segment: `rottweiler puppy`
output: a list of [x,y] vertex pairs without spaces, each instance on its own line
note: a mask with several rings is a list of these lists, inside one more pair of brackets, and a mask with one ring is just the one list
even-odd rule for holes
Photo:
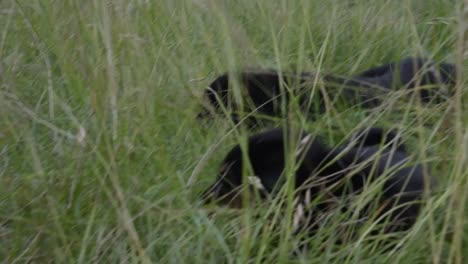
[[[373,203],[366,206],[362,213],[363,218],[377,215],[376,220],[384,225],[385,232],[401,231],[410,228],[416,220],[420,209],[420,203],[425,186],[425,179],[421,165],[411,164],[406,149],[394,130],[386,131],[380,128],[370,128],[362,131],[337,148],[329,148],[311,135],[303,134],[299,136],[298,150],[293,152],[296,158],[295,185],[297,200],[295,205],[302,208],[301,219],[294,220],[296,229],[306,229],[312,233],[318,228],[317,216],[332,208],[347,208],[339,203],[359,194],[372,183],[380,182],[381,190],[378,199],[372,199]],[[244,160],[240,146],[236,145],[228,154],[223,162],[216,182],[204,192],[203,199],[207,202],[213,202],[238,208],[244,204],[239,190],[244,186],[258,190],[263,198],[276,194],[275,190],[284,186],[285,154],[285,130],[278,128],[257,134],[249,138],[246,158],[251,165],[253,173],[250,177],[243,177],[242,173]],[[309,201],[317,201],[317,198],[324,200],[313,204],[312,209]],[[245,185],[243,179],[248,179],[249,183]]]
[[[232,76],[226,73],[216,78],[205,92],[208,106],[199,114],[200,119],[215,112],[222,113],[224,107],[235,123],[239,122],[242,115],[239,113],[280,117],[286,113],[287,104],[293,97],[303,113],[312,119],[326,111],[327,103],[336,106],[340,104],[346,107],[359,105],[366,108],[374,107],[380,105],[385,95],[393,90],[406,89],[410,91],[417,89],[423,102],[439,102],[448,96],[447,86],[455,84],[456,70],[454,65],[446,63],[436,65],[433,61],[422,58],[406,58],[398,62],[382,65],[365,71],[351,77],[346,77],[330,74],[318,76],[312,72],[296,73],[279,73],[274,71],[256,72],[245,72]],[[239,87],[237,101],[233,94],[233,87]],[[249,124],[256,124],[255,118],[249,118]]]

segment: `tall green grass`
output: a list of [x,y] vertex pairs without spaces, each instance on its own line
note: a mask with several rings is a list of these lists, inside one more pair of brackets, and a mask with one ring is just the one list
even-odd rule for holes
[[[251,1],[171,0],[145,1],[7,0],[0,2],[0,187],[0,258],[6,263],[43,262],[76,263],[102,262],[107,263],[383,263],[463,263],[468,255],[466,212],[468,136],[466,110],[461,103],[467,81],[460,77],[456,99],[437,106],[398,103],[367,113],[357,110],[328,113],[314,122],[297,115],[297,126],[321,135],[328,144],[336,144],[360,125],[396,126],[403,129],[415,161],[426,164],[439,184],[438,192],[430,197],[418,223],[402,240],[397,250],[385,251],[364,237],[344,245],[333,245],[334,223],[324,227],[316,237],[309,238],[312,246],[306,254],[295,257],[290,254],[296,244],[287,224],[291,219],[273,206],[241,211],[202,207],[198,200],[200,193],[213,182],[221,159],[232,145],[245,139],[251,132],[233,127],[224,117],[200,124],[195,118],[204,88],[219,74],[245,68],[311,71],[349,75],[379,64],[409,56],[428,56],[441,61],[457,62],[461,69],[466,69],[466,51],[460,37],[468,22],[462,19],[462,4],[451,0],[382,1],[344,0]],[[271,229],[265,222],[276,220],[281,230]]]

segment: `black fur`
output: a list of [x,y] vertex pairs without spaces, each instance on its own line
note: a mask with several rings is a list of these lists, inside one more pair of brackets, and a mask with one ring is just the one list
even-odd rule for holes
[[[283,173],[285,165],[285,147],[284,134],[282,128],[277,128],[249,137],[248,144],[247,156],[252,167],[253,173],[261,182],[265,189],[266,193],[271,193],[275,188],[278,182],[282,181],[281,176]],[[242,184],[243,157],[240,145],[236,145],[226,156],[222,164],[216,183],[206,190],[202,197],[206,201],[211,201],[216,200],[222,204],[226,204],[235,207],[240,207],[242,203],[239,193],[239,188]],[[318,141],[314,140],[306,148],[315,150],[307,153],[308,158],[305,159],[296,171],[296,187],[300,186],[308,178],[311,168],[317,167],[324,157],[326,157],[328,150]],[[305,135],[300,136],[303,140]]]
[[[313,199],[319,197],[325,193],[339,199],[358,194],[370,183],[380,179],[384,181],[381,196],[377,202],[379,216],[387,216],[384,231],[389,232],[405,230],[411,227],[417,218],[420,208],[420,200],[425,187],[425,179],[421,165],[413,165],[409,163],[409,156],[404,145],[398,137],[395,131],[385,131],[380,128],[372,128],[363,130],[343,145],[332,150],[309,135],[301,134],[302,144],[302,149],[297,156],[298,165],[295,175],[295,186],[298,197],[305,197],[306,192]],[[285,165],[284,131],[280,129],[273,129],[250,137],[248,141],[248,158],[252,166],[254,175],[258,178],[263,186],[263,197],[274,193],[275,188],[282,185],[284,181],[282,177]],[[229,152],[224,161],[216,182],[202,195],[205,201],[214,201],[228,206],[239,207],[243,205],[238,189],[243,185],[242,168],[243,161],[241,148],[238,144]],[[317,207],[306,212],[308,216],[307,221],[301,223],[303,227],[313,231],[318,227],[314,217],[319,213],[333,206],[327,201],[317,203]],[[374,204],[367,206],[368,210],[377,210]],[[369,212],[362,212],[363,216],[373,214]],[[385,223],[383,218],[378,223]],[[383,143],[390,143],[384,147]]]
[[456,77],[456,68],[454,64],[443,63],[436,65],[434,61],[423,58],[415,58],[409,57],[398,62],[386,64],[367,70],[353,77],[358,80],[391,90],[397,90],[403,88],[411,90],[419,86],[421,89],[419,95],[423,102],[429,102],[433,100],[439,103],[443,97],[449,96],[449,91],[444,89],[445,84],[449,86],[454,85]]
[[[319,113],[324,112],[323,96],[319,90],[313,95],[310,94],[312,90],[305,87],[311,87],[314,76],[308,73],[304,73],[297,76],[290,73],[283,73],[281,77],[277,72],[243,72],[236,76],[230,76],[226,73],[216,78],[205,92],[205,96],[209,104],[213,108],[211,112],[221,112],[222,106],[228,109],[234,122],[240,122],[240,112],[247,114],[252,113],[256,115],[282,116],[282,108],[289,100],[290,94],[300,99],[298,103],[303,111],[307,111],[311,113]],[[236,81],[239,86],[241,95],[243,100],[243,108],[237,103],[232,92]],[[210,115],[210,111],[208,107],[198,116],[202,118]],[[313,96],[312,104],[308,105],[310,95]]]
[[[281,77],[277,72],[242,72],[236,76],[230,76],[226,73],[216,78],[205,92],[205,96],[212,111],[207,107],[199,115],[200,119],[214,112],[220,112],[221,106],[226,107],[235,123],[240,121],[239,112],[260,114],[281,117],[284,113],[284,103],[288,102],[291,94],[298,99],[298,103],[302,112],[313,119],[327,109],[324,100],[325,92],[333,103],[339,102],[345,105],[360,105],[364,107],[373,107],[379,105],[382,101],[383,96],[392,90],[396,90],[405,88],[411,90],[420,86],[419,95],[423,102],[439,102],[448,96],[448,91],[444,90],[446,85],[453,85],[456,74],[456,67],[451,64],[443,63],[437,66],[434,62],[423,58],[406,58],[398,62],[386,64],[367,70],[349,78],[332,75],[318,76],[319,82],[323,84],[324,89],[320,89],[321,85],[317,85],[313,93],[313,89],[317,76],[307,72],[299,74],[289,73],[282,73]],[[232,92],[234,82],[232,78],[237,80],[244,103],[242,109],[234,98]]]

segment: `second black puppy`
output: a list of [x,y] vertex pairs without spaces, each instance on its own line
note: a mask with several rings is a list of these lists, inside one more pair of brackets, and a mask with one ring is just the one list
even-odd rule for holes
[[[295,188],[300,199],[299,206],[305,208],[304,219],[298,221],[303,228],[312,232],[318,228],[317,216],[329,209],[340,205],[333,206],[327,198],[334,197],[335,203],[360,194],[372,183],[380,182],[381,186],[380,198],[365,206],[366,210],[361,213],[364,218],[377,215],[376,221],[384,225],[384,231],[389,232],[405,230],[413,225],[418,215],[420,208],[420,202],[425,185],[425,179],[421,165],[409,165],[409,157],[404,147],[398,139],[395,134],[385,132],[381,129],[366,130],[355,138],[359,144],[354,147],[350,142],[336,149],[330,149],[309,135],[301,135],[300,151],[295,154],[297,158],[297,169],[295,173]],[[252,166],[254,175],[260,182],[251,186],[260,190],[264,197],[270,194],[275,194],[274,190],[284,185],[285,151],[284,133],[282,129],[274,129],[249,137],[247,157]],[[228,206],[239,207],[244,203],[240,191],[244,184],[242,170],[244,161],[240,146],[235,146],[226,156],[216,181],[203,195],[204,201],[215,201]],[[310,201],[315,201],[314,206],[310,209]],[[315,200],[323,198],[323,202]],[[380,143],[384,144],[389,143],[386,147]]]

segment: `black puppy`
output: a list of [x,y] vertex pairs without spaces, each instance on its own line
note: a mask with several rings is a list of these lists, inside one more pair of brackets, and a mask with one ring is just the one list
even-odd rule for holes
[[[304,208],[303,219],[295,220],[296,224],[312,232],[318,227],[316,216],[334,205],[328,200],[314,204],[314,208],[304,209],[309,207],[309,202],[317,198],[330,197],[335,201],[361,193],[371,182],[382,181],[382,191],[377,203],[366,206],[367,212],[362,213],[364,217],[371,215],[371,209],[379,208],[377,214],[379,223],[386,223],[384,231],[388,232],[408,229],[415,221],[420,209],[420,200],[425,187],[422,166],[409,164],[409,158],[405,148],[394,134],[385,132],[381,128],[366,130],[355,138],[358,143],[355,147],[349,142],[335,149],[330,149],[309,135],[301,135],[300,151],[296,153],[297,170],[295,172],[295,186],[299,200],[298,206]],[[254,179],[258,179],[260,183],[253,183],[265,196],[284,184],[283,174],[285,166],[285,150],[284,131],[280,129],[275,129],[252,136],[249,140],[247,156],[252,166]],[[240,207],[244,204],[241,199],[240,189],[243,184],[242,170],[243,161],[240,146],[235,146],[225,158],[216,182],[204,192],[203,197],[204,201],[216,201],[222,204],[234,207]],[[377,144],[376,142],[395,144],[394,148]]]
[[[380,104],[383,96],[392,90],[404,88],[411,90],[417,87],[421,87],[419,94],[423,102],[428,102],[432,100],[437,101],[448,95],[443,86],[453,84],[456,76],[455,65],[443,63],[437,67],[434,62],[423,58],[406,58],[398,62],[382,65],[368,70],[349,78],[333,75],[318,76],[313,73],[300,73],[302,74],[269,72],[243,72],[234,76],[224,74],[215,79],[204,93],[214,111],[219,111],[223,106],[227,109],[235,123],[240,121],[239,112],[249,113],[253,112],[271,116],[280,116],[284,114],[285,104],[292,95],[297,99],[302,112],[313,119],[315,115],[325,112],[326,108],[324,98],[329,97],[332,104],[340,103],[345,106],[360,105],[364,107],[374,107]],[[233,85],[236,81],[240,89],[240,96],[244,99],[242,108],[233,97]],[[210,114],[208,106],[198,117],[204,117]],[[319,80],[319,86],[314,86],[315,80]]]

